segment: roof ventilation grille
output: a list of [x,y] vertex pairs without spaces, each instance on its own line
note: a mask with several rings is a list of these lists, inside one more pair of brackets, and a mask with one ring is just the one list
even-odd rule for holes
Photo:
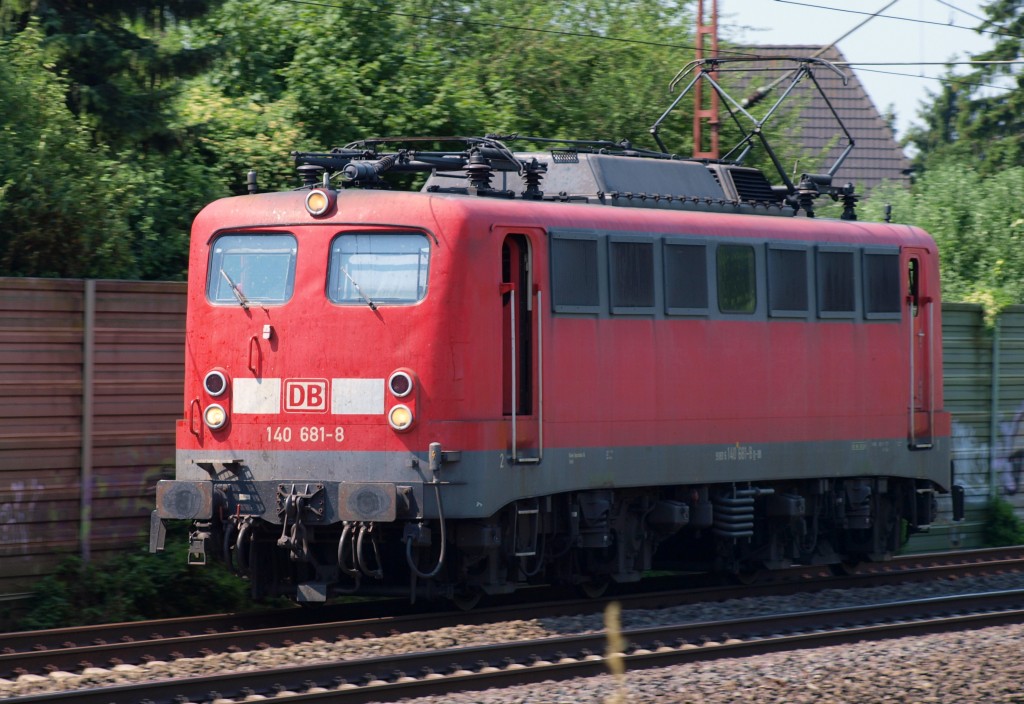
[[757,169],[735,168],[730,168],[729,172],[735,186],[739,200],[751,202],[776,202],[782,199],[782,194],[775,192],[763,172]]

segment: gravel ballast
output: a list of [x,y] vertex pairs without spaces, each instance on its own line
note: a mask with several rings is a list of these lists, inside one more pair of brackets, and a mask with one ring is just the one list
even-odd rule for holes
[[723,704],[739,702],[750,704],[987,704],[1024,702],[1024,626],[992,627],[971,632],[906,638],[715,661],[625,673],[620,682],[610,675],[489,691],[404,700],[405,704],[610,704],[618,702],[633,704]]
[[[448,702],[542,702],[546,704],[617,701],[716,704],[720,702],[859,702],[1011,702],[1024,703],[1024,626],[1008,626],[947,634],[906,638],[628,672],[621,683],[610,676],[416,700],[417,704]],[[301,643],[291,646],[130,665],[0,679],[0,699],[40,693],[128,684],[150,680],[196,676],[288,666],[599,631],[604,628],[602,614],[502,622],[483,626],[454,626],[427,633],[414,633],[383,637]],[[622,613],[622,628],[629,629],[674,622],[681,623],[728,619],[761,614],[793,612],[1024,587],[1024,573],[852,590],[831,590],[780,597],[749,598],[655,610],[629,610]]]

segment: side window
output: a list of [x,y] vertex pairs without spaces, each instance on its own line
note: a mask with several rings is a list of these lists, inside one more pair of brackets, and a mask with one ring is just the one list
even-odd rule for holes
[[612,313],[653,313],[655,304],[654,258],[654,245],[652,241],[627,240],[611,238],[609,242],[610,303]]
[[920,293],[919,284],[920,280],[919,263],[919,259],[915,257],[908,261],[907,275],[908,291],[908,295],[911,312],[912,317],[917,317],[919,313],[919,303]]
[[227,234],[219,237],[212,243],[207,282],[207,299],[215,305],[239,305],[248,306],[249,302],[263,304],[283,304],[291,298],[293,292],[297,245],[296,238],[289,234]]
[[808,252],[806,248],[786,245],[769,245],[767,256],[767,268],[769,311],[770,315],[776,317],[806,317],[809,311],[809,279]]
[[817,272],[819,315],[824,318],[845,318],[854,317],[857,311],[856,296],[855,253],[850,250],[819,248],[817,255]]
[[879,252],[867,250],[864,254],[863,260],[864,276],[864,302],[865,316],[869,319],[897,319],[901,318],[902,304],[900,292],[900,280],[901,272],[899,252]]
[[716,259],[718,302],[720,312],[751,314],[755,312],[757,307],[756,282],[756,262],[754,248],[748,245],[718,245]]
[[703,244],[694,244],[678,241],[666,240],[663,249],[666,312],[670,314],[707,314],[709,305],[707,246]]
[[596,236],[576,236],[552,235],[551,244],[551,270],[553,307],[556,312],[599,312],[600,298],[598,259],[598,241]]
[[328,281],[328,297],[332,302],[344,304],[411,304],[424,299],[427,287],[430,249],[427,237],[421,234],[409,233],[346,233],[335,238],[331,246]]

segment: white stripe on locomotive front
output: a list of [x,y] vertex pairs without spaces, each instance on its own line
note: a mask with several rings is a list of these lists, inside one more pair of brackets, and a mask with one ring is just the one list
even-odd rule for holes
[[280,413],[282,380],[278,378],[235,378],[233,382],[232,412],[236,414],[273,414]]
[[332,379],[332,400],[331,405],[332,413],[336,415],[355,414],[384,414],[384,397],[385,379],[368,379],[345,378],[341,379]]

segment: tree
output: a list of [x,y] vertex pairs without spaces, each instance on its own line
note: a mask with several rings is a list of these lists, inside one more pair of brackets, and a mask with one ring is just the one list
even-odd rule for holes
[[[940,162],[948,155],[953,155],[987,172],[1009,165],[1024,165],[1024,75],[1018,64],[995,63],[979,66],[965,76],[957,76],[950,71],[940,91],[932,96],[932,105],[921,113],[925,125],[910,131],[907,140],[919,151],[915,162],[919,169],[928,168],[933,157]],[[986,19],[977,29],[993,33],[996,39],[992,49],[971,57],[976,61],[1014,62],[1024,58],[1024,0],[993,0],[984,7]]]
[[134,267],[127,222],[121,169],[103,147],[97,147],[87,126],[67,109],[65,102],[67,82],[49,71],[40,50],[41,30],[32,23],[10,40],[0,41],[0,220],[0,273],[5,275],[113,277],[127,275]]
[[[4,202],[5,227],[0,239],[5,251],[0,273],[39,276],[154,278],[181,278],[185,275],[189,224],[204,203],[227,192],[213,177],[197,144],[197,136],[177,118],[173,99],[184,85],[181,79],[204,67],[213,45],[190,49],[184,19],[195,18],[210,5],[210,0],[89,3],[77,0],[0,1],[4,50],[22,52],[6,71],[8,113],[0,117],[0,127],[13,136],[8,146],[12,153],[0,168],[6,172]],[[60,173],[63,192],[41,199],[37,194]],[[36,103],[38,95],[46,96],[41,108],[28,112],[25,107]],[[45,216],[38,210],[41,202],[51,206]]]
[[214,47],[192,48],[186,40],[186,21],[204,15],[217,0],[107,0],[100,4],[88,0],[0,0],[0,17],[7,17],[6,30],[16,32],[35,21],[43,34],[40,45],[56,73],[67,81],[66,103],[69,109],[93,129],[97,141],[117,151],[139,149],[166,152],[175,148],[178,138],[169,127],[168,101],[175,95],[182,77],[198,74],[208,63]]
[[403,0],[384,7],[369,0],[339,0],[328,7],[253,3],[230,0],[204,24],[201,36],[220,43],[223,51],[215,66],[213,85],[239,105],[253,102],[269,110],[274,102],[287,100],[308,141],[306,148],[320,149],[368,136],[412,134],[482,134],[495,132],[569,138],[645,139],[647,129],[671,98],[665,89],[672,74],[690,58],[690,52],[677,47],[692,44],[685,3],[656,0],[589,1],[566,7],[542,3],[528,6],[506,0],[478,0],[457,5],[447,0]]
[[[990,83],[994,80],[1009,79],[1003,82],[1013,90],[989,92],[976,88],[972,89],[959,125],[964,131],[963,137],[979,146],[991,146],[982,152],[984,160],[991,164],[1024,164],[1024,72],[1012,64],[988,64],[977,69],[972,76],[979,83]],[[1015,61],[1024,57],[1024,0],[996,0],[985,7],[987,19],[980,29],[998,32],[996,42],[992,49],[973,57],[979,61]]]
[[[86,211],[69,206],[62,214],[70,227],[82,227],[86,250],[118,252],[101,268],[85,255],[54,264],[64,245],[52,230],[33,226],[26,211],[0,242],[23,242],[3,274],[180,278],[185,272],[189,223],[203,204],[218,196],[245,191],[245,171],[258,168],[262,187],[283,188],[297,182],[287,156],[291,150],[322,150],[367,136],[513,133],[566,138],[629,140],[651,147],[646,131],[672,98],[666,90],[668,80],[690,57],[691,34],[685,0],[588,0],[565,7],[541,3],[526,7],[511,0],[398,0],[385,6],[371,0],[335,0],[331,3],[255,3],[248,0],[117,0],[99,5],[81,0],[0,0],[0,41],[30,48],[34,63],[13,67],[9,81],[49,80],[47,113],[28,117],[75,133],[64,150],[55,139],[36,147],[36,163],[61,163],[75,153],[80,177],[99,191]],[[687,105],[663,133],[674,150],[687,153],[689,126]],[[106,196],[108,184],[116,195],[95,233],[80,225]],[[19,130],[27,100],[13,99],[0,127]],[[17,149],[3,168],[10,174],[34,173]],[[5,199],[6,214],[20,212],[15,200]],[[91,162],[73,150],[91,144]],[[11,188],[28,189],[30,184],[9,178]],[[17,139],[29,139],[33,123]]]
[[[928,107],[920,113],[923,124],[910,130],[907,142],[917,148],[915,160],[918,175],[910,189],[881,188],[872,194],[862,211],[869,217],[880,218],[883,203],[892,202],[897,221],[918,224],[935,236],[941,256],[944,298],[983,303],[991,314],[1006,304],[1024,303],[1024,75],[1018,65],[999,63],[979,66],[966,76],[950,73]],[[986,19],[978,28],[995,34],[994,48],[972,57],[979,61],[1016,61],[1024,56],[1024,0],[991,0],[984,8]]]
[[965,168],[961,160],[948,155],[943,162],[937,161],[908,189],[893,186],[877,189],[861,209],[861,216],[867,219],[881,220],[884,204],[893,205],[893,221],[921,226],[935,238],[941,258],[943,296],[945,300],[983,303],[991,313],[1006,305],[1024,302],[1024,166],[1009,167],[987,175]]

